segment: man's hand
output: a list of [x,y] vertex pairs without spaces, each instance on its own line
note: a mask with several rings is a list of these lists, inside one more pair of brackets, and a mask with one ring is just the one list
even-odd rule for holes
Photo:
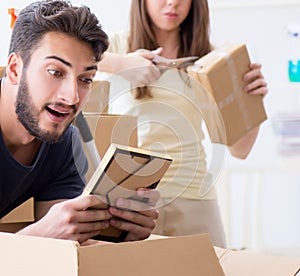
[[100,233],[100,231],[109,227],[109,221],[112,217],[111,213],[108,210],[106,205],[100,201],[98,197],[91,195],[85,197],[81,196],[76,198],[58,203],[54,205],[50,208],[48,213],[38,221],[18,232],[20,234],[41,236],[62,239],[75,240],[81,243]]
[[114,216],[110,220],[110,224],[116,228],[129,232],[124,241],[133,241],[140,240],[148,238],[156,225],[156,221],[158,217],[158,212],[154,207],[157,202],[159,198],[159,193],[157,190],[149,189],[142,189],[137,190],[137,195],[142,198],[148,198],[147,203],[140,201],[121,198],[116,201],[117,208],[115,207],[109,207],[109,212]]
[[75,240],[82,243],[97,235],[101,234],[101,230],[108,228],[111,225],[119,229],[124,230],[129,232],[125,240],[130,241],[141,240],[149,237],[156,224],[156,220],[158,217],[158,212],[154,207],[159,198],[159,192],[152,189],[139,189],[136,194],[142,199],[148,198],[147,204],[141,201],[121,198],[116,201],[116,207],[109,207],[96,195],[82,196],[72,199],[63,201],[53,205],[45,215],[41,219],[18,232],[20,234],[39,236],[62,239]]

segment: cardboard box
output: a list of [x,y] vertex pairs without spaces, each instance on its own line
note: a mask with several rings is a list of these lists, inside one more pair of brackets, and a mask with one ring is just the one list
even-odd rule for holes
[[47,276],[96,276],[100,275],[151,276],[155,275],[170,276],[194,275],[217,276],[251,276],[255,275],[272,276],[293,276],[300,275],[300,260],[277,256],[272,256],[261,254],[237,251],[213,247],[208,235],[199,235],[179,237],[166,237],[152,236],[147,240],[143,241],[119,243],[98,243],[86,246],[80,246],[76,241],[63,240],[13,234],[9,233],[0,233],[0,257],[1,275],[17,276],[22,275],[38,276],[42,275]]
[[105,114],[83,113],[88,122],[98,150],[101,158],[103,157],[106,151],[109,147],[111,143],[114,143],[133,147],[137,147],[137,119],[135,116],[125,115],[109,114]]
[[4,74],[5,68],[4,66],[0,66],[0,78],[2,78]]
[[[135,116],[106,114],[108,113],[110,82],[106,81],[94,81],[92,91],[83,107],[82,111],[83,115],[87,122],[89,127],[97,150],[101,159],[112,142],[118,144],[134,147],[137,147],[137,120]],[[89,152],[87,145],[83,142],[83,147],[89,162],[89,168],[85,179],[88,181],[96,168]]]
[[181,276],[185,275],[192,276],[197,276],[201,275],[210,276],[223,276],[224,274],[208,235],[201,235],[171,238],[153,239],[135,242],[98,244],[87,246],[80,246],[77,242],[64,240],[0,233],[0,260],[1,274],[13,276],[25,275],[36,276],[44,275],[45,276],[88,276],[111,275],[138,276],[151,276],[155,275],[170,276]]
[[201,101],[206,100],[208,108],[203,110],[203,115],[207,126],[211,141],[215,143],[219,143],[228,145],[232,145],[240,139],[251,130],[259,126],[267,118],[263,103],[262,96],[252,96],[243,91],[243,87],[247,84],[243,79],[244,74],[249,71],[250,60],[246,46],[243,44],[227,44],[213,51],[196,61],[194,65],[188,67],[188,73],[196,82],[192,81],[195,90],[197,90],[197,82],[203,85],[210,95],[199,95]]
[[[103,158],[106,151],[112,143],[131,146],[132,147],[137,147],[138,143],[137,130],[137,120],[136,116],[122,115],[104,114],[85,112],[84,115],[90,128],[93,137],[95,142],[96,147],[101,158]],[[86,178],[88,181],[95,170],[91,164],[88,171],[86,175]],[[83,146],[90,164],[92,163],[91,161],[85,143]]]
[[101,114],[103,113],[107,113],[108,111],[109,94],[110,84],[108,81],[94,81],[93,84],[92,90],[86,102],[83,107],[82,111],[84,112],[97,113]]
[[226,249],[219,248],[215,248],[216,253],[219,259],[219,261],[226,275],[235,276],[251,276],[255,275],[272,276],[293,276],[300,275],[300,260],[279,256],[275,256],[257,253],[253,253],[241,251],[234,251]]
[[0,219],[0,231],[3,232],[9,232],[13,233],[18,231],[25,227],[34,221],[34,202],[33,198],[31,198],[13,210],[5,216],[4,217]]

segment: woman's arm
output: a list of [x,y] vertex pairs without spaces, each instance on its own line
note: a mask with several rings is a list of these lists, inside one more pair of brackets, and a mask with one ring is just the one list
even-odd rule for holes
[[142,87],[158,79],[161,75],[159,68],[152,63],[153,56],[152,52],[148,51],[138,51],[124,55],[116,53],[105,52],[103,58],[98,65],[98,71],[107,73],[118,74],[133,84],[131,85],[138,87]]
[[229,150],[232,156],[233,156],[240,159],[246,159],[250,152],[255,142],[259,131],[259,127],[256,128],[252,130],[246,135],[241,139],[238,141],[233,145],[228,147]]
[[[244,75],[244,80],[249,83],[244,87],[244,91],[249,94],[253,96],[259,96],[264,97],[268,92],[267,84],[261,71],[261,64],[256,63],[252,63],[250,66],[250,71]],[[259,126],[251,131],[241,139],[232,146],[228,147],[230,152],[232,156],[242,159],[246,158],[250,152],[256,140],[259,130]]]

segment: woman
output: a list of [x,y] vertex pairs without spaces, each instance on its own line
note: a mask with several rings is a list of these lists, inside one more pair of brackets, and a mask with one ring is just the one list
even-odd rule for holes
[[[196,56],[201,57],[211,51],[212,47],[209,40],[209,13],[207,0],[132,0],[130,18],[130,33],[115,34],[110,37],[110,48],[99,65],[99,70],[115,74],[110,79],[112,85],[122,82],[117,76],[121,76],[130,82],[130,86],[118,85],[116,89],[112,89],[113,96],[110,103],[112,112],[130,114],[138,116],[138,138],[140,147],[162,152],[166,152],[173,157],[172,165],[160,183],[158,188],[161,194],[160,209],[160,215],[154,233],[164,235],[186,235],[200,233],[209,233],[215,246],[225,247],[225,239],[216,194],[211,176],[207,171],[206,156],[202,143],[203,139],[201,108],[198,101],[197,94],[205,92],[200,85],[198,91],[192,90],[187,74],[178,70],[167,70],[163,65],[153,62],[155,55],[160,55],[167,58],[175,58],[189,56]],[[244,89],[248,93],[254,96],[260,95],[264,96],[268,92],[261,70],[261,64],[251,64],[248,73],[243,77],[248,83]],[[232,155],[239,158],[246,158],[255,142],[258,132],[258,128],[249,133],[229,149]]]

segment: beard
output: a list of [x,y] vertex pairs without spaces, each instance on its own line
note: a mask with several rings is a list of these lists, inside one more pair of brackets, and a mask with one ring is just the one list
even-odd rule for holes
[[[18,91],[16,102],[16,113],[18,119],[24,127],[29,133],[31,135],[37,139],[44,142],[53,143],[57,143],[61,141],[64,133],[68,127],[66,127],[62,134],[55,131],[51,132],[46,130],[41,129],[39,126],[39,115],[40,113],[38,108],[34,104],[28,88],[26,76],[26,71],[27,70],[23,69]],[[58,128],[57,124],[53,124],[55,130]]]

